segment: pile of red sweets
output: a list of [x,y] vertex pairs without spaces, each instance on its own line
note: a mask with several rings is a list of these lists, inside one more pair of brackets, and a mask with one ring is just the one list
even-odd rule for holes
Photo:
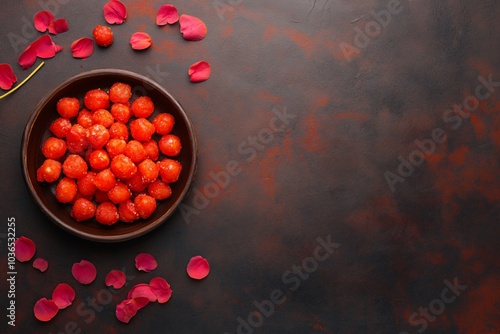
[[132,90],[130,85],[118,82],[111,86],[109,93],[100,89],[93,89],[85,93],[82,108],[79,99],[72,97],[64,97],[59,100],[56,107],[59,117],[50,125],[51,136],[45,140],[41,150],[46,159],[37,171],[37,181],[42,182],[56,183],[55,196],[59,202],[72,204],[71,215],[76,221],[84,221],[94,218],[103,225],[111,225],[119,222],[131,223],[141,218],[146,219],[155,211],[158,200],[163,200],[171,196],[172,192],[169,184],[177,181],[182,169],[181,163],[171,158],[178,156],[181,150],[181,142],[179,137],[171,133],[175,122],[174,117],[168,113],[159,113],[153,117],[155,107],[153,101],[147,96],[141,96],[131,101]]

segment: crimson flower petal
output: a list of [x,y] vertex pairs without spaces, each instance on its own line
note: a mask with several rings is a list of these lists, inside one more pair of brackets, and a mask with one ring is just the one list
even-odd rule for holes
[[133,299],[142,297],[147,298],[150,302],[154,302],[158,299],[157,298],[151,287],[147,284],[142,283],[135,285],[129,292],[127,298],[129,299]]
[[73,276],[79,283],[84,284],[89,284],[95,280],[97,274],[96,267],[90,262],[86,260],[82,260],[78,263],[74,263],[72,267],[72,274]]
[[171,298],[172,294],[172,290],[170,286],[166,280],[160,277],[155,277],[157,278],[153,278],[150,282],[149,285],[151,289],[156,296],[159,303],[165,303]]
[[150,35],[146,33],[142,32],[137,32],[132,35],[130,39],[130,43],[133,49],[138,50],[142,50],[148,48],[152,43],[152,41]]
[[200,280],[204,278],[208,275],[210,271],[210,267],[208,261],[204,258],[200,256],[196,256],[192,258],[191,258],[187,266],[187,272],[188,274],[191,278]]
[[211,68],[208,62],[204,61],[200,61],[191,65],[188,71],[188,75],[190,76],[190,81],[193,82],[201,82],[207,80],[210,76],[211,72]]
[[124,286],[124,285],[126,281],[126,277],[124,273],[122,271],[118,270],[112,270],[112,271],[108,273],[105,279],[105,282],[106,286],[113,286],[114,289],[119,289]]
[[51,23],[53,22],[54,18],[53,14],[47,11],[41,11],[37,13],[36,13],[34,17],[34,28],[40,32],[45,32]]
[[117,0],[112,0],[110,1],[104,5],[103,11],[104,13],[104,17],[107,23],[112,24],[122,24],[127,16],[127,12],[126,8],[124,4]]
[[116,306],[116,310],[115,314],[118,320],[122,321],[120,322],[128,323],[132,317],[136,315],[137,311],[139,308],[136,300],[132,299],[126,299],[128,300],[124,300]]
[[83,59],[87,58],[94,53],[94,43],[92,39],[88,38],[81,38],[76,40],[71,44],[71,48],[72,54],[74,58],[79,58]]
[[18,59],[18,63],[21,65],[24,70],[30,68],[36,62],[37,56],[36,51],[31,45],[26,48]]
[[8,64],[2,63],[4,64],[0,64],[0,88],[4,90],[9,90],[17,80],[17,78],[13,71],[12,67]]
[[136,256],[135,261],[136,268],[141,271],[149,272],[157,268],[157,262],[155,258],[150,254],[146,253],[141,253]]
[[158,11],[156,19],[156,24],[160,26],[162,26],[168,24],[172,24],[176,23],[179,19],[178,11],[174,5],[170,4],[165,4],[167,5],[162,5],[158,10]]
[[137,307],[138,310],[144,307],[151,302],[150,301],[148,298],[144,297],[138,297],[133,299],[136,303]]
[[207,28],[203,21],[196,17],[184,14],[180,16],[180,31],[183,35],[186,40],[196,41],[201,40],[205,38],[207,33]]
[[73,288],[67,284],[63,283],[57,285],[52,294],[52,301],[56,304],[59,309],[63,309],[71,305],[73,301],[75,298],[75,292]]
[[17,239],[14,243],[15,249],[15,257],[18,261],[23,262],[25,262],[31,260],[34,255],[36,251],[36,246],[34,242],[30,239],[26,237],[22,236],[21,237]]
[[48,35],[43,35],[31,44],[31,47],[36,51],[36,55],[39,57],[43,59],[51,58],[55,56],[56,52],[55,44],[52,40],[52,38]]
[[51,23],[50,24],[48,28],[49,32],[50,33],[55,35],[68,31],[68,24],[66,20],[64,19],[59,19],[55,20]]
[[52,319],[57,314],[59,309],[55,302],[51,300],[47,300],[46,298],[40,298],[36,303],[34,307],[34,314],[35,316],[38,320],[46,322]]
[[36,258],[33,263],[33,267],[36,269],[41,270],[39,271],[44,272],[47,270],[48,266],[48,261],[42,258]]

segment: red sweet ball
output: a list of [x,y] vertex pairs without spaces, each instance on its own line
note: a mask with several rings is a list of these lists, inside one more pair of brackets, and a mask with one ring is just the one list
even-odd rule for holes
[[133,120],[130,124],[130,131],[133,138],[139,141],[148,141],[152,138],[151,137],[155,132],[155,128],[153,124],[146,119],[144,118],[140,118]]
[[62,164],[59,162],[55,160],[51,159],[46,159],[43,163],[37,170],[37,181],[42,182],[50,182],[48,183],[54,182],[59,179],[61,172],[62,168]]
[[65,138],[69,132],[72,126],[72,125],[69,119],[63,118],[62,117],[57,119],[53,122],[49,128],[50,131],[58,138]]
[[68,150],[73,153],[80,153],[84,151],[88,146],[88,142],[86,138],[86,129],[78,124],[74,124],[71,128],[67,135],[66,139]]
[[82,177],[77,180],[78,192],[83,196],[88,196],[90,197],[94,195],[97,189],[97,188],[94,183],[94,181],[96,174],[95,172],[89,171],[86,175]]
[[74,200],[77,194],[77,185],[74,179],[67,177],[63,177],[59,182],[56,187],[56,192],[55,190],[57,200],[62,203],[68,203]]
[[110,90],[109,97],[110,95],[110,100],[116,104],[116,103],[120,103],[127,104],[130,99],[132,95],[132,90],[130,85],[118,82],[113,84]]
[[76,199],[72,207],[71,214],[71,215],[74,219],[78,221],[82,221],[87,220],[93,218],[96,212],[96,205],[91,201],[85,198],[80,198]]
[[69,119],[74,117],[77,116],[78,112],[80,108],[80,103],[77,98],[67,97],[62,97],[57,103],[56,108],[57,112],[61,115],[61,117]]
[[124,222],[129,223],[130,223],[138,219],[139,219],[139,215],[137,212],[135,205],[130,199],[119,204],[119,209],[118,207],[119,215],[119,219]]
[[86,138],[89,144],[95,149],[100,149],[104,147],[107,143],[110,138],[110,134],[108,130],[104,125],[100,124],[95,124],[90,127],[87,130],[86,134]]
[[116,156],[122,154],[124,154],[127,146],[127,144],[125,140],[113,138],[114,139],[110,139],[106,145],[106,149],[109,155],[112,159]]
[[77,123],[86,129],[93,125],[94,123],[93,118],[93,114],[89,111],[86,109],[82,109],[79,113],[77,117]]
[[177,181],[180,175],[182,168],[181,164],[178,161],[170,159],[167,158],[157,163],[159,168],[159,173],[161,178],[163,182],[168,183],[172,183]]
[[132,194],[129,188],[124,184],[120,182],[117,182],[115,186],[111,189],[108,192],[108,197],[113,203],[118,204],[128,200],[131,198]]
[[64,140],[53,137],[49,137],[44,143],[42,147],[42,152],[45,157],[49,159],[53,159],[56,160],[60,158],[66,153],[67,147],[66,143]]
[[102,224],[105,225],[112,225],[116,223],[119,219],[118,209],[117,208],[113,203],[109,202],[105,202],[98,205],[96,210],[96,214],[95,216],[97,221]]
[[111,27],[98,25],[94,28],[93,33],[93,37],[97,45],[103,47],[107,47],[111,45],[113,43],[114,39],[113,34],[110,28]]
[[119,122],[126,123],[128,122],[132,115],[132,113],[129,106],[125,104],[119,103],[114,103],[111,107],[110,111],[114,119]]
[[92,116],[94,124],[100,124],[107,128],[108,128],[114,123],[114,119],[111,113],[105,109],[97,109],[93,114]]
[[114,174],[112,173],[110,169],[105,169],[97,173],[97,174],[93,182],[94,184],[99,190],[107,192],[108,191],[115,186],[116,182],[116,178]]
[[160,151],[167,156],[171,157],[178,156],[180,153],[182,147],[181,144],[180,138],[175,135],[171,134],[163,135],[158,144]]
[[77,179],[82,177],[86,175],[88,170],[88,166],[84,159],[80,156],[76,154],[72,154],[67,157],[63,163],[62,168],[65,175],[71,178]]
[[134,163],[139,163],[145,159],[147,154],[143,146],[139,141],[135,140],[132,140],[127,143],[126,151],[125,149],[125,155],[129,157]]
[[123,123],[119,122],[114,122],[109,129],[110,138],[115,139],[119,139],[128,140],[129,135],[128,131],[128,127]]
[[109,96],[105,91],[98,89],[94,89],[87,92],[84,97],[84,101],[85,107],[91,111],[94,111],[100,109],[105,109],[109,108],[110,104],[109,100]]
[[104,169],[108,167],[110,163],[110,158],[108,154],[105,150],[101,149],[97,149],[97,150],[92,151],[89,155],[88,161],[91,167],[96,170],[100,170]]
[[168,198],[172,195],[172,191],[170,186],[162,181],[157,179],[157,180],[149,184],[147,188],[148,190],[148,194],[154,198],[158,200],[162,200]]
[[132,113],[138,118],[148,118],[154,111],[154,105],[150,97],[146,96],[141,96],[134,100],[131,106]]
[[129,179],[135,175],[137,171],[137,167],[130,158],[123,154],[119,154],[112,159],[111,164],[111,170],[116,177],[120,179]]
[[146,219],[147,218],[155,211],[156,207],[156,200],[152,197],[148,195],[142,194],[138,194],[134,200],[134,202],[137,212],[142,219]]
[[160,113],[153,119],[152,123],[154,126],[157,133],[161,135],[165,135],[171,132],[174,126],[175,122],[174,118],[171,114],[167,113]]

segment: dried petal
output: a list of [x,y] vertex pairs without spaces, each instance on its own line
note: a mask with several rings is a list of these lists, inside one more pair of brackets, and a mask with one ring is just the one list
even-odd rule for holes
[[132,35],[130,39],[130,43],[133,49],[138,50],[142,50],[148,48],[152,43],[152,41],[150,35],[146,33],[142,32],[137,32]]
[[204,278],[208,275],[210,271],[210,267],[208,261],[204,258],[200,256],[196,256],[192,258],[191,258],[187,266],[187,272],[190,277],[194,279],[198,279],[199,280]]
[[74,263],[72,267],[72,274],[73,276],[79,283],[84,284],[89,284],[95,280],[97,273],[96,268],[92,263],[86,260],[82,260],[78,263]]
[[119,289],[124,286],[124,285],[126,281],[126,277],[124,273],[122,271],[118,270],[111,270],[113,271],[109,272],[105,279],[105,282],[106,286],[113,286],[114,289]]
[[34,17],[34,25],[35,29],[41,32],[45,32],[54,19],[54,18],[53,14],[47,11],[41,11],[37,13],[36,13]]
[[0,64],[0,88],[4,90],[9,90],[17,80],[17,78],[13,71],[12,67],[8,64],[2,63],[4,64]]
[[160,277],[155,277],[157,278],[153,278],[150,282],[149,285],[151,289],[156,296],[159,303],[165,303],[171,298],[172,294],[172,290],[170,286],[166,280]]
[[38,39],[31,44],[31,47],[36,51],[36,55],[41,58],[44,59],[50,58],[54,57],[56,53],[56,49],[55,44],[52,39],[49,35],[43,35]]
[[158,11],[156,19],[156,24],[160,26],[162,26],[168,24],[172,24],[176,23],[179,19],[178,11],[174,5],[170,4],[165,4],[167,5],[162,5],[158,10]]
[[201,82],[207,80],[210,76],[211,72],[211,68],[208,62],[204,61],[200,61],[191,65],[188,71],[188,75],[190,76],[190,81],[193,82]]
[[57,285],[52,294],[52,299],[59,309],[63,309],[71,305],[73,301],[75,298],[75,292],[73,288],[67,284],[63,283]]
[[141,271],[149,272],[157,268],[157,262],[155,258],[150,254],[146,253],[141,253],[136,256],[135,261],[136,268]]
[[46,322],[52,319],[57,314],[59,309],[57,305],[52,300],[48,300],[45,298],[40,298],[36,303],[34,307],[34,314],[35,316],[38,320]]
[[207,28],[203,21],[196,17],[184,14],[180,16],[180,31],[183,35],[186,40],[196,41],[201,40],[205,38],[207,33]]
[[68,31],[68,25],[66,20],[61,18],[61,19],[54,20],[49,26],[48,28],[49,32],[50,33],[55,35]]
[[18,60],[18,62],[22,67],[24,70],[30,68],[36,61],[37,57],[36,50],[30,45],[25,49],[21,55]]
[[122,321],[120,322],[128,323],[132,317],[136,315],[137,311],[139,308],[136,301],[133,299],[126,299],[128,300],[123,300],[121,303],[116,306],[116,310],[115,314],[118,320]]
[[71,44],[71,48],[72,54],[74,58],[79,58],[84,59],[88,57],[93,54],[94,48],[94,43],[92,39],[88,38],[81,38],[76,40]]
[[48,266],[48,261],[42,258],[36,258],[33,263],[33,267],[36,269],[41,270],[39,271],[44,272],[47,270]]
[[150,286],[147,284],[142,283],[135,285],[129,292],[127,298],[130,299],[140,298],[141,297],[146,298],[151,302],[155,302],[157,299],[157,297]]
[[30,239],[26,237],[22,236],[21,237],[17,239],[14,243],[15,249],[15,257],[18,261],[23,262],[25,262],[31,260],[34,255],[36,251],[36,246],[34,242]]
[[125,5],[119,1],[115,0],[110,1],[104,5],[103,11],[104,13],[104,17],[107,23],[112,24],[122,24],[127,16],[127,13]]

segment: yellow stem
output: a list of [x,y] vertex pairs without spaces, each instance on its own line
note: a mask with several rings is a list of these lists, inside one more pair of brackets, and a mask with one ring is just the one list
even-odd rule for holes
[[33,76],[44,64],[43,60],[34,70],[31,74],[26,77],[23,81],[6,93],[0,96],[0,100],[1,99],[9,95],[14,92],[19,88]]

